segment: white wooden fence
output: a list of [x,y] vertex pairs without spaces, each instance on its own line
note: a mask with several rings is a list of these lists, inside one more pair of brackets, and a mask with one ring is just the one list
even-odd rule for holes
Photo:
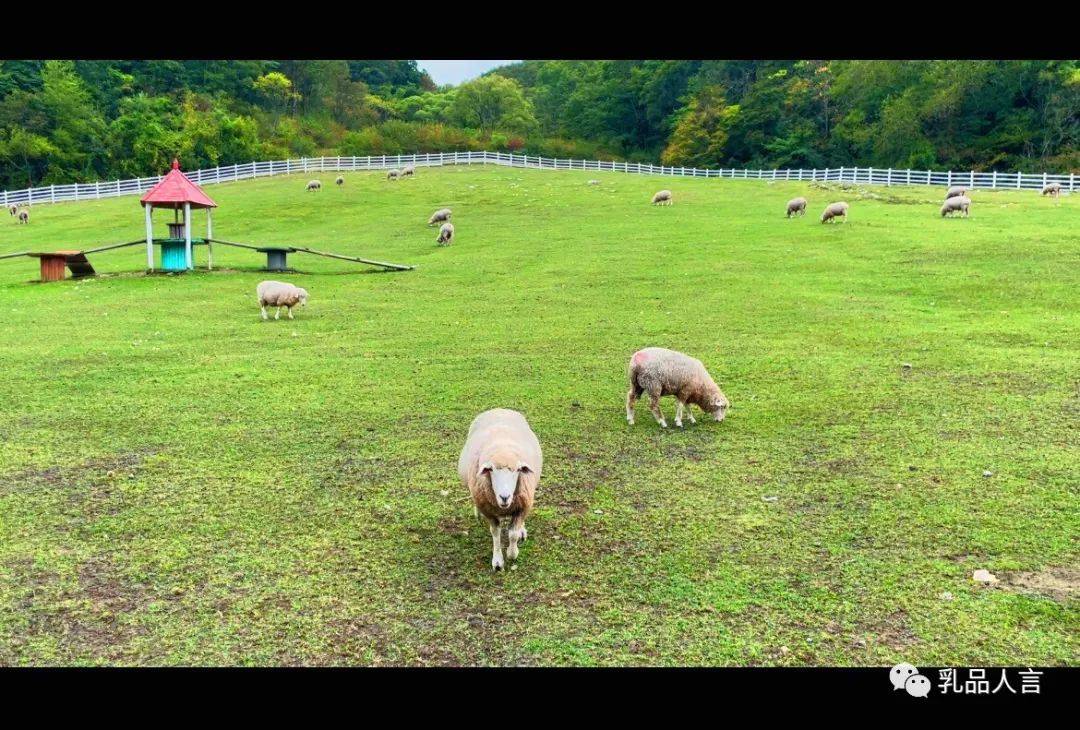
[[[185,172],[197,184],[212,184],[285,174],[370,170],[382,170],[411,164],[419,167],[466,164],[492,164],[524,168],[605,171],[640,174],[713,178],[839,182],[880,185],[965,185],[976,188],[1021,189],[1041,189],[1048,183],[1059,182],[1066,191],[1075,191],[1078,182],[1076,174],[979,172],[971,171],[943,171],[846,167],[819,169],[783,169],[761,170],[735,169],[708,169],[651,165],[643,163],[562,159],[484,151],[469,151],[385,156],[307,158],[247,163]],[[34,204],[94,199],[141,194],[161,180],[162,176],[104,182],[57,185],[1,192],[0,197],[4,205],[27,203]]]

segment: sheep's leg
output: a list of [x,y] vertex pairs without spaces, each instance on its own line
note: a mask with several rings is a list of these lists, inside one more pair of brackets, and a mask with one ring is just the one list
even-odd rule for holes
[[691,402],[686,404],[685,413],[689,419],[692,424],[696,424],[696,420],[692,412],[692,406]]
[[492,562],[491,562],[493,570],[498,571],[504,567],[504,562],[501,541],[501,529],[499,519],[489,517],[488,520],[493,542]]
[[667,425],[659,405],[660,396],[658,393],[654,394],[650,393],[650,403],[649,407],[656,420],[661,426],[663,428],[667,428]]
[[682,420],[684,409],[684,404],[681,400],[677,400],[677,406],[675,420],[675,426],[681,428],[683,425]]
[[279,306],[278,305],[275,315],[274,320],[278,320],[280,316],[281,307]]
[[518,547],[518,542],[524,542],[527,538],[527,531],[524,524],[524,518],[520,513],[512,518],[508,532],[509,544],[506,555],[511,560],[516,560],[519,552]]
[[627,394],[626,401],[626,418],[629,425],[634,425],[635,419],[634,408],[639,394],[634,386],[631,386]]
[[267,312],[265,306],[261,306],[261,316],[262,320],[266,321],[268,318]]
[[293,307],[291,306],[287,306],[286,309],[288,317],[289,320],[294,319],[293,312]]

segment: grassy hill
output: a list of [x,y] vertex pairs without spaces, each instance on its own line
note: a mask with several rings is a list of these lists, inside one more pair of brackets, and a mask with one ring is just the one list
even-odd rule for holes
[[[0,260],[0,664],[417,664],[1032,665],[1077,663],[1080,428],[1080,206],[1069,196],[1055,204],[1033,192],[976,192],[970,220],[939,218],[941,189],[825,189],[802,183],[654,178],[615,174],[462,167],[419,170],[417,178],[388,184],[379,173],[347,174],[345,188],[305,194],[306,175],[213,186],[215,235],[240,242],[307,246],[419,266],[406,273],[370,273],[350,263],[295,254],[296,275],[262,274],[262,253],[215,247],[215,272],[146,277],[139,246],[90,256],[101,278],[38,285],[35,259]],[[455,464],[472,416],[495,405],[523,410],[542,442],[546,462],[529,536],[514,571],[492,574],[488,531],[475,520]],[[636,348],[669,346],[701,357],[733,403],[727,419],[663,431],[639,402],[636,427],[624,422],[625,365]],[[133,198],[34,207],[29,227],[0,219],[0,252],[89,247],[143,236],[142,211]],[[261,322],[253,291],[264,278],[283,278],[307,287],[312,299],[295,321]],[[455,245],[437,248],[426,217],[442,205],[454,208]],[[849,223],[823,226],[817,219],[826,202],[851,202]],[[799,193],[811,200],[806,218],[785,220],[784,203]],[[673,207],[649,206],[653,191],[673,189]],[[981,567],[1002,580],[990,588],[970,580]]]

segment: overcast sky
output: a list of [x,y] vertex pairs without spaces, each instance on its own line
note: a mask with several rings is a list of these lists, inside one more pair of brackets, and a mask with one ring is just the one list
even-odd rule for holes
[[439,85],[448,84],[456,85],[475,78],[491,69],[508,64],[518,62],[511,60],[417,60],[417,65],[423,70],[427,71],[435,83]]

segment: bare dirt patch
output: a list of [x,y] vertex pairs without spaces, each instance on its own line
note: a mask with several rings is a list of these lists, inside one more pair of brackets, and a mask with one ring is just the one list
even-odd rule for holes
[[1063,603],[1071,600],[1075,600],[1080,592],[1080,568],[1063,567],[1051,567],[1041,571],[1004,573],[1000,577],[1004,587],[1020,593],[1029,593],[1044,596]]

